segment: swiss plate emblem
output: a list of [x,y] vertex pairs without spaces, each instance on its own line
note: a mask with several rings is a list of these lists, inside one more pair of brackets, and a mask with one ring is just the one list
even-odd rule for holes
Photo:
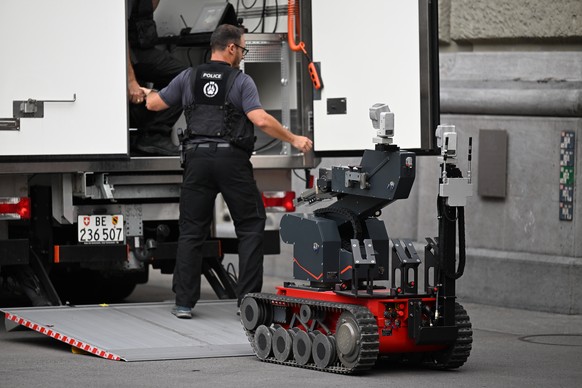
[[90,222],[90,217],[86,216],[83,218],[83,222],[85,226],[89,226]]
[[115,227],[118,223],[118,216],[112,216],[112,223]]

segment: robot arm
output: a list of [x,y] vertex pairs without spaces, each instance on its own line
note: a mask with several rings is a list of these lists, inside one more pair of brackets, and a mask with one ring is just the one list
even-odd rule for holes
[[338,201],[329,207],[336,208],[346,208],[360,216],[366,217],[377,212],[395,200],[407,198],[411,190],[415,177],[415,153],[403,150],[392,144],[394,133],[394,115],[386,104],[377,103],[369,109],[370,118],[378,136],[372,139],[376,145],[374,150],[366,150],[359,165],[355,166],[335,166],[330,169],[323,168],[319,170],[319,177],[314,188],[306,191],[299,196],[297,204],[305,203],[309,204],[334,197],[338,197]]

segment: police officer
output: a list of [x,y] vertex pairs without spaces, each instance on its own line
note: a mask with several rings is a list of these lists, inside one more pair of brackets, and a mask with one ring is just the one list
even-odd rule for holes
[[239,303],[247,292],[260,292],[262,286],[263,264],[263,239],[266,215],[260,194],[254,180],[252,166],[249,159],[253,149],[255,125],[272,137],[288,142],[300,151],[307,152],[312,149],[312,141],[307,137],[295,135],[286,129],[262,108],[254,80],[237,68],[247,51],[243,31],[236,26],[224,24],[218,27],[211,37],[211,59],[209,63],[182,72],[165,88],[159,91],[143,89],[147,97],[147,108],[158,112],[172,106],[184,105],[187,126],[184,143],[184,171],[180,203],[180,234],[172,288],[176,295],[176,305],[171,313],[180,318],[192,318],[191,310],[200,297],[200,288],[202,261],[201,247],[208,236],[212,219],[214,203],[217,193],[222,193],[232,216],[239,243],[239,275],[237,290]]
[[178,155],[178,147],[172,141],[171,136],[172,128],[182,113],[182,106],[174,107],[163,112],[150,112],[144,107],[145,95],[140,86],[151,82],[155,88],[161,88],[167,86],[171,80],[188,67],[166,51],[160,50],[155,47],[158,37],[153,14],[158,5],[160,0],[129,0],[127,4],[128,8],[128,45],[129,49],[127,69],[130,127],[139,129],[136,134],[132,133],[131,148],[133,154]]

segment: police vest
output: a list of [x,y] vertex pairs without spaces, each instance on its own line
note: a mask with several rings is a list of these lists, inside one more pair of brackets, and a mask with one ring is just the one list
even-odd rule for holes
[[158,38],[157,34],[156,25],[153,16],[154,12],[152,2],[151,0],[134,0],[134,3],[131,12],[130,18],[128,22],[128,38],[131,48],[153,48]]
[[237,77],[241,74],[240,70],[233,68],[224,62],[214,62],[198,66],[191,74],[191,84],[194,103],[184,109],[187,125],[186,133],[188,138],[198,137],[207,138],[219,138],[245,150],[250,154],[253,150],[255,141],[254,126],[244,113],[227,101],[227,97]]

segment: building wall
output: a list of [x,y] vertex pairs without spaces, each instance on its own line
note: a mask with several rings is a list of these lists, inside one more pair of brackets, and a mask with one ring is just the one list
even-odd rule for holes
[[[557,0],[550,2],[543,0],[525,0],[519,1],[489,0],[485,1],[471,0],[440,0],[440,6],[442,11],[441,23],[442,21],[441,40],[448,42],[488,42],[496,41],[508,43],[531,41],[575,42],[580,40],[582,32],[582,3],[577,0]],[[448,34],[443,28],[447,26]]]
[[[542,0],[525,0],[520,2],[463,0],[441,0],[439,6],[440,69],[441,91],[441,121],[456,125],[461,138],[471,136],[475,139],[473,171],[475,191],[466,208],[468,257],[465,276],[459,280],[459,297],[463,299],[507,306],[574,314],[582,313],[581,289],[582,277],[582,216],[578,183],[582,177],[581,152],[578,139],[582,136],[582,2],[578,0],[557,0],[550,3]],[[478,154],[479,136],[486,129],[504,130],[507,134],[507,153],[506,176],[507,191],[505,198],[493,198],[479,195],[479,165],[493,162]],[[560,220],[560,143],[562,131],[573,131],[576,137],[573,221]],[[433,216],[430,203],[420,200],[417,241],[421,241]],[[417,182],[422,186],[420,198],[429,198],[435,194],[427,176]]]

